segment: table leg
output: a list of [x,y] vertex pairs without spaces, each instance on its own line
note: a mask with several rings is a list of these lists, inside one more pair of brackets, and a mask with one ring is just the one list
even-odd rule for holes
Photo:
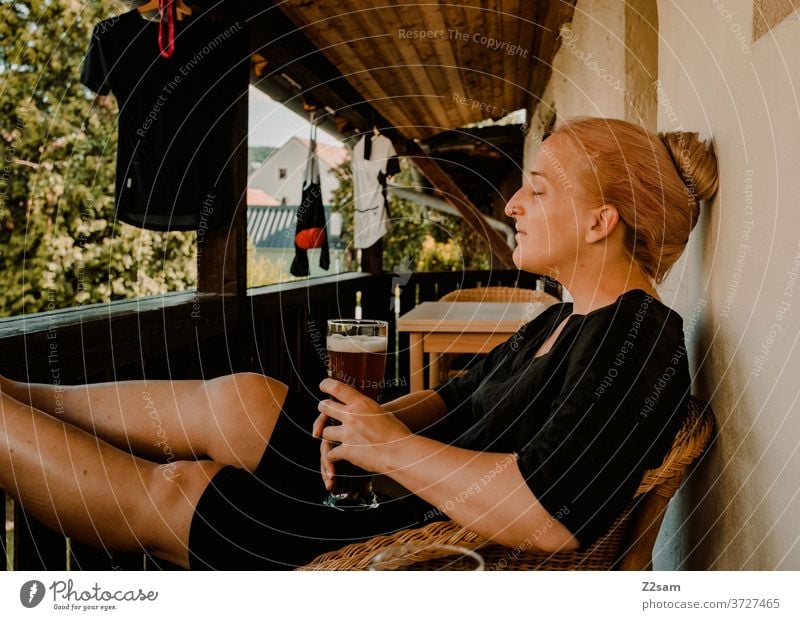
[[410,344],[409,348],[410,368],[410,392],[416,392],[424,389],[424,374],[423,337],[421,333],[410,332],[409,336]]
[[441,353],[430,353],[429,370],[429,388],[431,389],[440,383],[440,361]]

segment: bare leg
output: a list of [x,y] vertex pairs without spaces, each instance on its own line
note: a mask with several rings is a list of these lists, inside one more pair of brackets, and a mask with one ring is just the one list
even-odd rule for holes
[[168,476],[154,463],[128,454],[89,434],[5,395],[0,393],[0,487],[13,496],[30,514],[50,527],[78,541],[122,551],[146,550],[163,559],[188,568],[188,540],[190,524],[198,501],[212,476],[224,466],[212,461],[178,461]]
[[286,396],[287,388],[283,383],[256,373],[241,373],[208,380],[164,381],[129,381],[71,386],[21,383],[0,377],[0,390],[18,400],[103,439],[121,449],[158,462],[207,458],[251,470],[257,466],[268,442]]

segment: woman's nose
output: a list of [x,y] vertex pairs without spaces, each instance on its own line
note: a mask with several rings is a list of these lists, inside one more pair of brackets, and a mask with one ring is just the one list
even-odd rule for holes
[[517,193],[506,203],[504,210],[505,215],[509,217],[514,217],[515,215],[519,215],[521,210],[518,203],[517,198]]

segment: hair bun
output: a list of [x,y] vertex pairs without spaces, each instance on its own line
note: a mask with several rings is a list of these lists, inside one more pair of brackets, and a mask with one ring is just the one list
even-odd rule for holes
[[716,157],[714,151],[713,142],[706,143],[700,140],[697,132],[692,132],[670,131],[657,134],[666,147],[672,159],[678,173],[692,195],[698,201],[711,199],[717,191],[718,183],[718,174]]

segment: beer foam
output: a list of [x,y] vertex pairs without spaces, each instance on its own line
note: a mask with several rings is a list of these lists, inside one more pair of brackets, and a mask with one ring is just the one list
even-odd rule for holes
[[333,334],[327,337],[327,350],[343,353],[386,353],[388,340],[386,336],[377,336],[357,335],[349,336],[341,334]]

